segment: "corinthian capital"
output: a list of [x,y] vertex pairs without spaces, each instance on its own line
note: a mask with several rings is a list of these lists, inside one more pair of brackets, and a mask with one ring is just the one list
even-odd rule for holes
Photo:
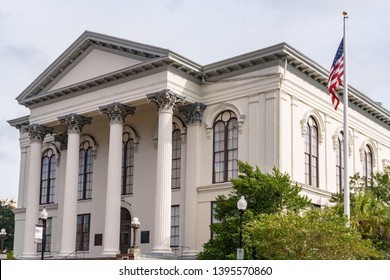
[[52,134],[54,129],[40,124],[32,123],[34,124],[32,124],[22,127],[22,131],[24,132],[28,132],[30,137],[30,141],[38,141],[42,142],[44,138],[47,134]]
[[126,116],[129,114],[133,115],[135,111],[135,107],[132,107],[124,105],[118,102],[115,102],[108,105],[99,107],[100,113],[100,114],[105,113],[107,114],[110,119],[110,123],[116,122],[123,123]]
[[200,102],[196,102],[196,103],[186,105],[179,108],[179,113],[183,114],[185,117],[185,124],[188,125],[194,124],[201,125],[203,112],[207,106]]
[[168,89],[164,89],[164,90],[155,93],[147,94],[147,98],[148,102],[155,102],[159,110],[173,110],[174,106],[178,103],[183,103],[185,98],[185,97],[172,92],[172,91]]
[[59,117],[58,118],[59,123],[65,124],[66,125],[68,129],[68,133],[81,133],[82,129],[82,127],[86,124],[90,124],[91,122],[91,117],[84,117],[84,116],[73,113],[67,115]]

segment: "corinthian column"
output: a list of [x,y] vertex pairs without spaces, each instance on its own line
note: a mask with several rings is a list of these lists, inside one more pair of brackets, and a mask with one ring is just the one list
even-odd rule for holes
[[156,186],[155,209],[155,216],[154,241],[152,253],[159,254],[171,254],[170,243],[171,209],[171,177],[172,155],[172,125],[173,109],[176,104],[184,101],[184,97],[173,93],[168,89],[159,92],[147,95],[148,102],[153,102],[157,104],[159,118],[158,125],[158,146],[157,163]]
[[78,178],[79,151],[80,147],[80,134],[84,125],[91,122],[91,118],[75,114],[69,114],[58,118],[59,123],[65,124],[68,129],[67,152],[65,186],[63,206],[63,213],[61,243],[59,256],[65,257],[71,255],[75,252],[77,221],[77,200]]
[[197,187],[199,186],[200,172],[200,155],[199,151],[201,150],[201,134],[202,114],[206,107],[203,103],[195,103],[180,107],[179,112],[185,116],[185,123],[187,127],[187,147],[186,170],[191,171],[186,174],[185,208],[184,243],[185,249],[183,252],[183,257],[191,259],[195,259],[198,252],[195,250],[196,246],[197,220],[196,210],[197,204]]
[[35,258],[37,253],[36,244],[34,243],[35,235],[35,225],[38,221],[39,215],[39,196],[40,186],[41,164],[42,143],[46,134],[52,134],[53,129],[39,124],[32,124],[23,128],[23,131],[28,132],[30,137],[30,155],[28,177],[27,197],[26,206],[25,228],[24,235],[24,240],[22,258]]
[[113,103],[106,106],[99,107],[101,114],[106,113],[110,120],[110,130],[109,147],[108,166],[106,200],[105,225],[104,232],[103,255],[108,256],[115,256],[119,253],[120,231],[120,217],[121,195],[121,170],[122,148],[122,143],[123,125],[125,117],[129,114],[134,114],[135,108],[124,105],[120,103]]

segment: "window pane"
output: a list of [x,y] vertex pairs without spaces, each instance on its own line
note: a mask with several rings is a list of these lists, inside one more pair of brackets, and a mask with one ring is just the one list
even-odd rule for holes
[[172,206],[171,209],[171,247],[178,247],[179,245],[179,226],[180,210],[179,206]]
[[90,147],[89,142],[85,142],[81,144],[81,148],[79,152],[79,167],[78,190],[78,200],[88,199],[92,198],[92,183],[93,161],[93,154],[92,147]]
[[134,156],[134,140],[130,138],[130,134],[126,132],[123,136],[124,142],[123,141],[122,164],[122,195],[128,194],[132,194],[133,192],[133,178]]
[[77,221],[76,242],[76,250],[79,251],[88,251],[89,249],[89,244],[90,224],[90,214],[83,214],[77,216]]
[[52,150],[48,148],[42,157],[41,175],[40,194],[40,204],[46,204],[54,202],[55,180],[56,176],[56,159],[54,154]]
[[177,129],[173,131],[172,136],[172,179],[171,177],[172,185],[172,189],[176,189],[180,188],[180,184],[181,166],[181,131]]

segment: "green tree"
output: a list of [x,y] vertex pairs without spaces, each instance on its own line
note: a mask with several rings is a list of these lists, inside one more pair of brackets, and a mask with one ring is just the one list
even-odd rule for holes
[[346,218],[339,214],[333,209],[317,210],[311,209],[301,213],[293,212],[270,214],[262,214],[256,219],[245,226],[245,242],[247,251],[252,251],[251,258],[256,259],[301,260],[323,260],[346,259],[380,259],[384,257],[373,245],[370,240],[364,240],[356,229],[350,227],[346,227]]
[[4,228],[6,230],[7,234],[6,238],[4,242],[4,246],[6,250],[13,250],[14,232],[14,215],[13,210],[15,207],[15,202],[14,200],[6,199],[0,199],[0,229]]
[[[367,189],[364,191],[356,191],[351,193],[350,206],[350,226],[358,230],[363,238],[371,240],[376,247],[385,254],[385,259],[390,259],[390,207],[386,205],[383,201],[379,200],[371,190]],[[340,214],[343,213],[343,200],[340,199],[334,207]]]
[[371,174],[372,178],[366,184],[366,179],[358,173],[351,177],[350,182],[350,186],[351,190],[356,192],[360,192],[368,190],[380,201],[389,206],[390,206],[390,167],[386,167],[383,171],[379,171]]
[[[300,195],[301,188],[297,184],[293,184],[288,174],[284,174],[275,168],[272,173],[262,173],[258,167],[254,168],[247,163],[238,160],[238,166],[239,174],[238,178],[231,180],[233,188],[229,196],[221,195],[216,198],[215,216],[221,223],[212,224],[210,227],[214,234],[214,238],[205,244],[203,252],[199,253],[198,259],[235,259],[239,240],[239,213],[237,209],[237,202],[241,196],[244,196],[247,202],[247,208],[243,216],[243,222],[244,224],[254,220],[256,216],[262,213],[270,214],[279,212],[283,209],[287,209],[293,211],[298,211],[310,206],[311,203],[309,199]],[[245,255],[248,255],[246,251]]]

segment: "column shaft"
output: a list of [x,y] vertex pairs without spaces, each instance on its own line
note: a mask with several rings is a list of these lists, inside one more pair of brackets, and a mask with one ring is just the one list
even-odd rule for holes
[[39,215],[39,198],[40,182],[41,162],[41,158],[42,142],[38,141],[32,141],[30,148],[29,177],[28,182],[27,195],[26,214],[25,221],[24,244],[22,258],[33,258],[37,256],[37,247],[34,242],[35,234],[35,225],[38,221]]
[[63,216],[61,232],[61,245],[59,255],[61,257],[67,257],[73,255],[76,251],[76,241],[77,219],[77,209],[78,173],[79,161],[80,135],[84,124],[92,122],[90,118],[75,114],[70,114],[58,118],[59,122],[65,124],[68,128],[67,151],[65,186],[63,206]]
[[104,106],[100,107],[100,113],[106,113],[110,119],[110,130],[109,147],[108,164],[107,179],[105,223],[104,232],[103,255],[108,256],[115,256],[120,252],[119,248],[120,236],[121,185],[122,157],[122,144],[123,124],[125,117],[129,114],[134,114],[135,108],[127,106],[117,102]]
[[172,110],[159,110],[158,140],[157,169],[156,182],[155,223],[154,244],[153,253],[162,254],[171,253],[170,244],[171,204],[171,179],[172,157],[172,117],[173,115]]
[[112,122],[110,125],[110,132],[108,166],[107,184],[106,203],[106,207],[104,235],[104,243],[103,254],[108,255],[112,255],[114,256],[119,253],[120,223],[121,192],[121,168],[122,146],[122,142],[123,124],[118,122]]
[[25,226],[23,250],[21,257],[24,258],[37,258],[37,248],[34,242],[35,238],[35,225],[38,221],[39,215],[39,198],[40,184],[42,143],[45,135],[53,132],[53,129],[39,124],[32,124],[22,128],[22,131],[29,133],[30,139],[30,157],[28,171],[28,179],[27,194],[26,209]]
[[63,211],[62,230],[60,251],[59,255],[64,257],[72,255],[75,251],[77,222],[77,201],[78,179],[79,150],[80,148],[80,134],[77,132],[68,133],[67,152],[65,188],[63,206]]
[[172,252],[170,246],[171,210],[171,185],[172,151],[172,127],[173,109],[176,104],[184,102],[184,97],[176,94],[167,89],[156,93],[146,95],[149,101],[155,102],[159,110],[158,133],[157,173],[156,177],[155,216],[154,241],[154,245],[152,253],[157,254],[171,254]]

